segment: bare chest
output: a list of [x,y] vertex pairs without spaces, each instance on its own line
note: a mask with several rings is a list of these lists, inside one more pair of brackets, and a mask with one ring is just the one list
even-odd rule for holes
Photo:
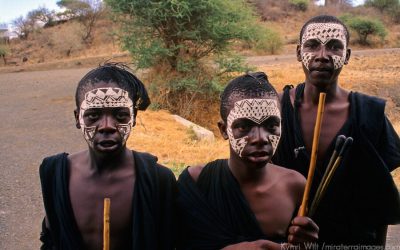
[[[324,159],[329,148],[331,144],[335,139],[341,129],[344,125],[348,118],[349,114],[349,103],[336,107],[326,107],[323,115],[319,141],[318,152],[317,158],[320,160]],[[301,127],[303,135],[303,139],[308,152],[311,152],[312,147],[312,143],[314,135],[314,131],[316,119],[316,115],[317,111],[316,108],[310,109],[306,108],[304,109],[300,109],[300,119]]]
[[110,209],[110,249],[120,249],[130,245],[131,237],[132,213],[133,192],[135,179],[133,174],[125,174],[121,176],[116,176],[109,178],[89,178],[72,173],[70,177],[70,183],[69,188],[70,198],[75,220],[84,241],[85,249],[101,249],[103,242],[103,208],[104,198],[110,198],[111,202]]
[[264,234],[268,237],[277,238],[285,237],[291,220],[296,207],[294,195],[290,193],[279,185],[276,186],[267,190],[261,190],[257,191],[253,190],[246,190],[243,192]]

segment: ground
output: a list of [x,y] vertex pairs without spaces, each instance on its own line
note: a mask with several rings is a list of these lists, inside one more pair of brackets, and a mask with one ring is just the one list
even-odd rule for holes
[[[74,102],[73,98],[76,85],[79,80],[90,68],[85,68],[6,73],[0,73],[0,115],[4,120],[0,125],[1,136],[0,153],[0,184],[0,249],[16,249],[20,250],[38,249],[40,244],[38,239],[42,220],[44,214],[38,172],[39,166],[43,157],[62,152],[75,152],[87,147],[80,131],[76,129],[73,117]],[[207,144],[193,140],[189,131],[172,120],[166,111],[147,111],[138,115],[138,124],[128,142],[129,146],[141,151],[148,151],[157,155],[161,163],[168,165],[178,173],[187,165],[204,162],[214,158],[227,156],[227,142],[217,137],[216,142]],[[390,101],[388,111],[399,132],[399,116],[397,98],[399,98],[398,89],[390,86],[399,86],[400,51],[394,51],[373,56],[355,56],[353,61],[343,72],[344,83],[351,88],[375,93],[386,97]],[[271,59],[249,58],[262,63],[253,63],[261,70],[266,70],[271,80],[279,88],[285,80],[294,83],[302,81],[300,67],[292,59],[282,60],[291,55]],[[399,227],[394,227],[389,233],[389,246],[400,245]],[[212,114],[213,125],[218,121],[218,115]],[[262,60],[273,60],[267,65],[263,65]],[[397,183],[400,183],[400,175],[396,174]],[[60,68],[66,67],[58,65],[53,67]],[[24,71],[24,67],[17,70]]]

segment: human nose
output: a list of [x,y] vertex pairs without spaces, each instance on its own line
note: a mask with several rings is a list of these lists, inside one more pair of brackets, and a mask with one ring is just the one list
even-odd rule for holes
[[269,133],[264,127],[260,126],[255,126],[252,128],[249,138],[250,136],[250,143],[253,144],[263,144],[261,145],[268,143],[268,137]]
[[329,62],[329,58],[327,49],[325,45],[321,45],[319,50],[316,55],[315,60],[315,61],[324,62]]
[[110,115],[105,115],[100,119],[98,129],[99,132],[112,132],[116,131],[116,123],[114,118]]

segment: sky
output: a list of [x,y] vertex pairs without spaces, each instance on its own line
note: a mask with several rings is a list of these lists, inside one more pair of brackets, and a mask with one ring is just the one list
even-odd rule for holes
[[50,10],[59,10],[59,8],[56,4],[57,0],[0,0],[0,23],[9,23],[13,20],[21,16],[21,15],[25,17],[28,12],[32,10],[36,9],[41,6],[43,6]]
[[[56,4],[57,0],[0,0],[0,23],[11,23],[11,21],[21,16],[21,15],[25,17],[28,12],[34,9],[36,9],[40,6],[44,6],[50,10],[60,10]],[[353,0],[354,4],[357,5],[362,4],[365,0]],[[323,3],[323,0],[319,1]]]

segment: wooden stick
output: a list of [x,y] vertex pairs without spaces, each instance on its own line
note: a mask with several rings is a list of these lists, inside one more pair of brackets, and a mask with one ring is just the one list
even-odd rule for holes
[[346,139],[347,138],[343,135],[339,135],[336,140],[335,147],[334,151],[326,168],[325,172],[316,192],[316,193],[310,207],[309,214],[310,218],[314,213],[316,208],[316,202],[318,205],[318,203],[320,199],[321,190],[323,186],[323,183],[325,183],[327,176],[328,178],[329,173],[337,158],[340,151],[343,146]]
[[337,158],[334,164],[331,168],[329,172],[325,181],[320,183],[321,188],[320,191],[314,200],[310,210],[310,217],[314,214],[322,198],[325,194],[328,186],[336,170],[340,164],[344,154],[346,151],[351,145],[353,141],[353,137],[348,137],[343,145]]
[[315,123],[313,139],[311,157],[308,174],[307,180],[301,206],[300,207],[298,214],[300,216],[304,216],[308,213],[307,212],[308,201],[315,169],[318,151],[318,147],[321,127],[325,103],[325,99],[326,95],[325,93],[321,92],[319,96],[318,110],[317,112],[316,123]]
[[110,240],[109,242],[110,236],[110,198],[104,198],[104,207],[103,226],[103,250],[109,250],[110,246]]

